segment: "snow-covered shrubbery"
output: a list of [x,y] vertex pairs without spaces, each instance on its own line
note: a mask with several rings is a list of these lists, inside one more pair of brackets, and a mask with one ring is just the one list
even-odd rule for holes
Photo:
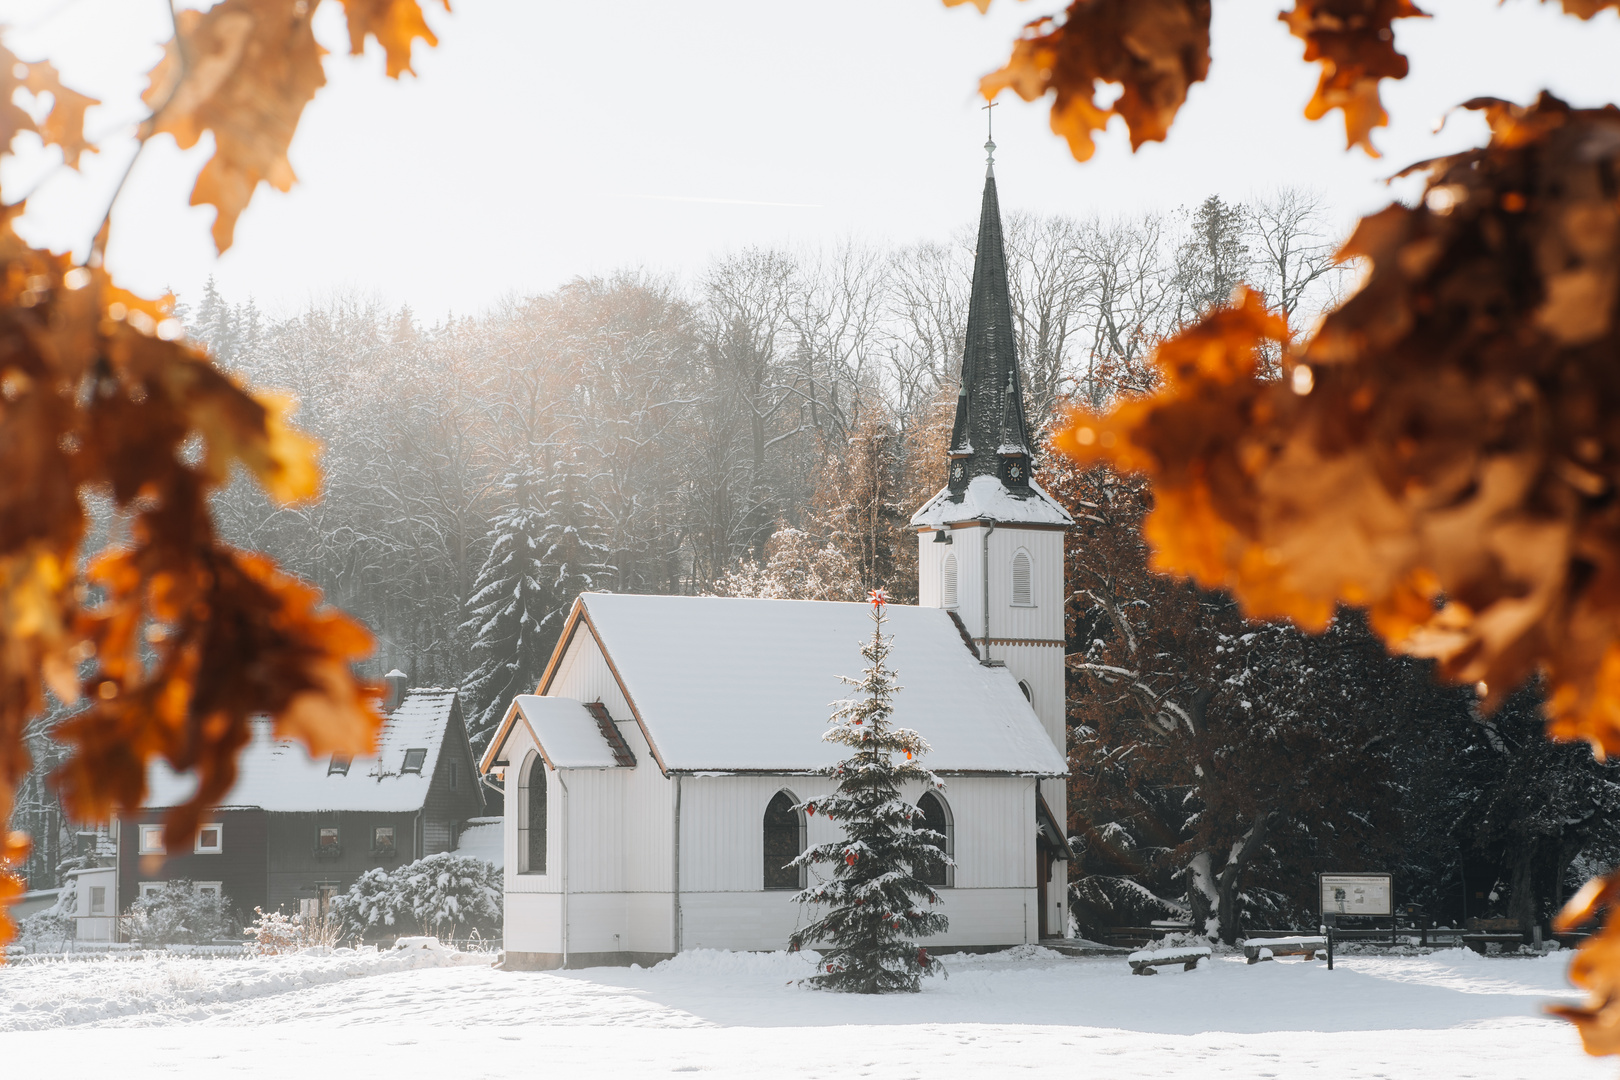
[[389,871],[379,868],[365,873],[348,892],[333,899],[332,910],[344,933],[369,937],[420,931],[428,934],[452,937],[498,933],[502,920],[502,884],[500,871],[490,862],[443,852]]
[[176,944],[202,944],[235,936],[235,923],[229,899],[221,894],[197,891],[191,881],[167,881],[163,890],[137,899],[123,918],[123,929],[129,939],[148,947]]
[[242,931],[250,939],[246,944],[257,955],[275,955],[298,952],[309,947],[336,947],[343,936],[339,919],[332,917],[289,916],[277,910],[267,913],[261,908],[255,908],[256,919]]
[[17,943],[31,949],[56,948],[76,937],[76,919],[70,914],[64,913],[54,908],[36,912],[19,923]]

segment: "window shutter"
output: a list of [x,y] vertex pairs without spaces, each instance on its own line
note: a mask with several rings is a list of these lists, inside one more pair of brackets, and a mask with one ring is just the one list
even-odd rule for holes
[[1017,606],[1033,606],[1032,591],[1032,563],[1027,551],[1020,549],[1014,556],[1012,564],[1012,605]]
[[956,557],[953,553],[947,555],[944,561],[942,576],[942,605],[947,609],[956,609],[958,605],[958,566]]

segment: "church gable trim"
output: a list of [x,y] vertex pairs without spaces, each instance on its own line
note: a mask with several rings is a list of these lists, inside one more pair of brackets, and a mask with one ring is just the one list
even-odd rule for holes
[[561,660],[572,643],[580,625],[584,625],[594,642],[648,745],[649,752],[665,777],[671,775],[636,703],[612,656],[592,620],[583,595],[576,600],[563,635],[540,681],[537,694],[544,697],[557,674]]
[[[536,696],[544,696],[555,679],[562,660],[572,646],[580,625],[585,626],[625,700],[654,760],[665,778],[671,775],[623,679],[590,619],[582,597],[576,599],[563,632],[537,687]],[[512,728],[521,715],[514,699],[479,764],[480,773],[486,773],[499,761]],[[611,737],[604,729],[603,736],[614,749],[615,755],[623,754],[633,767],[635,757],[610,719],[606,727],[614,727]],[[542,745],[525,720],[525,725],[536,746]]]

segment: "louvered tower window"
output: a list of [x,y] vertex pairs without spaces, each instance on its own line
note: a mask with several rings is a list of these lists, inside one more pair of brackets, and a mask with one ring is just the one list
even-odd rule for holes
[[1028,552],[1020,548],[1015,554],[1012,563],[1012,573],[1011,602],[1013,606],[1033,607],[1032,590],[1032,563]]
[[943,564],[941,593],[943,608],[955,610],[958,606],[958,567],[957,560],[954,554],[947,554]]

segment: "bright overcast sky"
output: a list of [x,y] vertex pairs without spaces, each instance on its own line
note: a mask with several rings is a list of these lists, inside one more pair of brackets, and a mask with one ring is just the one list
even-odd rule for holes
[[[1063,6],[1059,0],[995,1],[990,16],[925,0],[456,0],[454,14],[430,10],[440,47],[417,50],[418,80],[386,81],[379,50],[351,59],[335,3],[320,12],[316,31],[330,50],[327,84],[306,111],[290,154],[301,183],[286,196],[261,186],[224,258],[215,258],[208,233],[214,210],[185,205],[208,143],[184,155],[164,136],[144,152],[117,207],[110,264],[123,285],[152,295],[169,286],[193,300],[210,274],[228,296],[283,313],[339,289],[410,305],[428,321],[626,266],[688,273],[727,248],[826,243],[847,237],[892,243],[945,237],[976,214],[985,136],[976,78],[999,65],[1022,22]],[[1437,18],[1397,23],[1397,45],[1413,59],[1413,75],[1384,89],[1394,123],[1374,136],[1385,158],[1344,151],[1340,114],[1313,125],[1299,116],[1317,76],[1276,16],[1279,0],[1215,0],[1212,78],[1193,88],[1168,141],[1133,155],[1117,120],[1089,164],[1076,164],[1047,126],[1047,108],[1004,95],[995,117],[1003,208],[1086,215],[1175,209],[1216,193],[1238,199],[1283,184],[1319,189],[1346,222],[1389,201],[1382,178],[1407,163],[1482,141],[1482,123],[1458,113],[1437,136],[1432,128],[1448,107],[1478,94],[1526,100],[1545,87],[1581,106],[1620,99],[1620,21],[1612,11],[1586,24],[1530,0],[1422,0]],[[51,58],[68,83],[103,100],[88,126],[105,138],[81,176],[42,168],[55,154],[25,154],[0,173],[6,202],[37,186],[21,229],[33,242],[82,249],[132,151],[139,92],[168,26],[165,0],[0,0],[11,48],[25,59]]]

